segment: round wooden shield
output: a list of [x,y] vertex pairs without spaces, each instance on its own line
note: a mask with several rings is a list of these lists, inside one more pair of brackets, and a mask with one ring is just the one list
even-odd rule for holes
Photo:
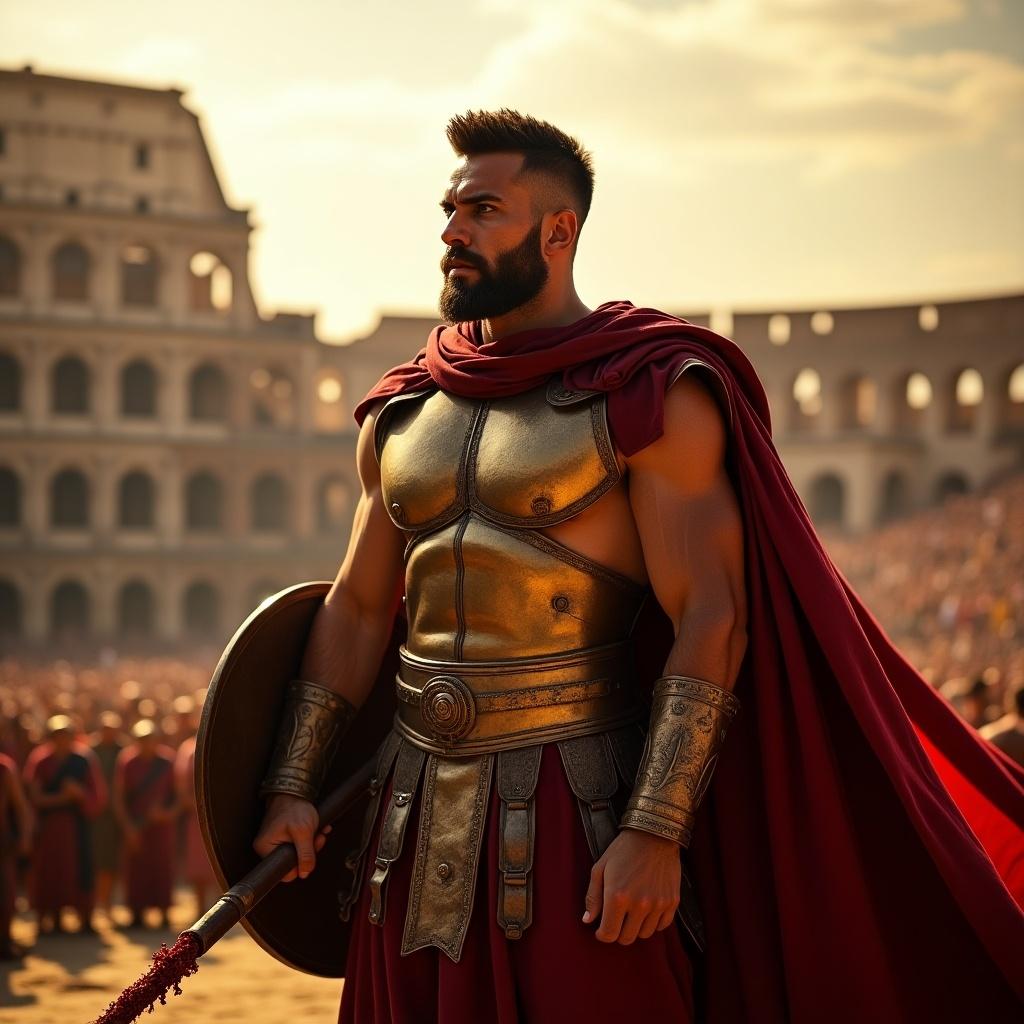
[[[251,846],[263,817],[263,800],[257,795],[274,746],[288,682],[297,677],[312,621],[332,584],[320,581],[298,584],[269,597],[246,619],[227,646],[214,673],[203,709],[196,747],[196,804],[206,848],[220,883],[225,890],[245,876],[260,860]],[[351,872],[344,865],[345,856],[358,846],[368,796],[364,797],[335,824],[309,878],[278,885],[241,920],[244,927],[265,950],[293,968],[324,977],[343,977],[350,925],[339,918],[337,890],[351,881]],[[404,620],[399,615],[371,695],[342,741],[323,788],[326,794],[366,763],[373,755],[390,728],[394,713],[397,649],[404,632]]]

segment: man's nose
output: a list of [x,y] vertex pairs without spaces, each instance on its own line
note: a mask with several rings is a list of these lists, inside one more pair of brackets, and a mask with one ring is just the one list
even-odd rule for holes
[[465,219],[457,211],[452,213],[442,233],[441,238],[445,245],[449,247],[459,246],[467,249],[470,244],[470,238]]

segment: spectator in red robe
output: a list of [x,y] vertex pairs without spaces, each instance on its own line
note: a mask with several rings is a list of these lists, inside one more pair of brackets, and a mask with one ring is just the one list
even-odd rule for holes
[[216,879],[204,845],[196,812],[194,775],[196,736],[192,735],[183,741],[178,750],[175,762],[175,772],[179,805],[184,815],[185,840],[184,845],[184,877],[192,887],[195,894],[198,914],[202,914],[207,907],[207,899],[216,884]]
[[8,961],[20,958],[25,950],[11,938],[11,927],[15,904],[16,882],[16,860],[18,856],[27,857],[31,850],[32,828],[32,814],[18,775],[17,768],[13,760],[4,754],[0,754],[0,961]]
[[[96,878],[96,903],[109,919],[111,915],[111,896],[120,861],[121,849],[120,827],[111,800],[93,823],[93,853]],[[112,791],[114,771],[116,760],[124,746],[121,730],[121,718],[116,712],[107,711],[100,714],[98,734],[92,740],[91,747],[98,760],[108,790]]]
[[73,907],[78,915],[80,933],[93,933],[94,875],[90,823],[107,802],[107,791],[95,756],[87,746],[76,741],[73,723],[67,715],[55,715],[47,721],[48,740],[32,751],[27,760],[24,775],[30,799],[39,814],[30,882],[30,900],[38,916],[40,934],[62,930],[61,912],[64,907]]
[[160,743],[154,721],[142,718],[131,730],[134,742],[125,748],[117,758],[114,779],[114,801],[124,840],[124,875],[127,903],[131,914],[129,927],[143,926],[145,909],[155,908],[159,911],[162,927],[168,927],[174,877],[174,824],[177,812],[173,767],[175,751]]

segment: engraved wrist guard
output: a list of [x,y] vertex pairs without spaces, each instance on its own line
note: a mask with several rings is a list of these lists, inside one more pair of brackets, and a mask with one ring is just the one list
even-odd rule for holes
[[730,691],[704,680],[683,676],[664,676],[655,682],[649,730],[634,788],[619,826],[630,827],[672,839],[684,847],[689,845],[696,809],[708,786],[727,726],[739,709],[739,701]]
[[299,679],[289,682],[287,697],[276,744],[267,773],[260,790],[261,796],[277,793],[291,794],[313,802],[319,794],[328,767],[338,742],[356,716],[356,708],[342,696],[326,687]]

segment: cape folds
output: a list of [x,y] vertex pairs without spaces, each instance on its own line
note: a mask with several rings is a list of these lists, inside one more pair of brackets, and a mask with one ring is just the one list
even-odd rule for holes
[[[1020,1019],[1024,996],[1024,770],[979,737],[899,652],[825,551],[774,447],[767,396],[751,363],[735,343],[705,327],[627,302],[609,302],[574,324],[484,342],[478,322],[434,329],[416,358],[388,372],[355,410],[360,425],[374,400],[431,386],[476,399],[518,393],[560,372],[566,388],[607,391],[609,423],[616,444],[627,457],[661,436],[664,393],[685,360],[696,357],[719,376],[729,407],[728,469],[743,513],[748,604],[748,646],[735,688],[743,708],[732,725],[696,826],[690,860],[708,934],[708,951],[695,967],[699,1004],[710,1022],[835,1020]],[[661,672],[672,641],[671,627],[654,602],[637,628],[639,678],[646,685]]]

